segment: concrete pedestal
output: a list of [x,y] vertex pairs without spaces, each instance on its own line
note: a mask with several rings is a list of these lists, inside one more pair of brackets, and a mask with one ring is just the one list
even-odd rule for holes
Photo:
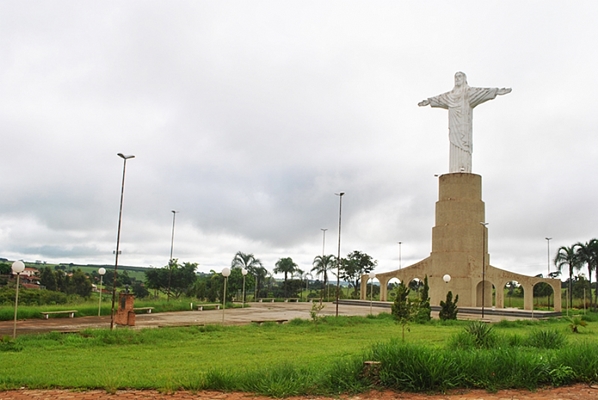
[[[524,308],[531,310],[533,306],[533,286],[541,282],[549,284],[557,295],[554,299],[554,311],[561,311],[560,280],[531,277],[492,267],[488,250],[488,231],[485,225],[485,206],[482,200],[482,184],[480,175],[468,173],[452,173],[439,176],[439,198],[436,205],[435,225],[432,230],[432,251],[429,257],[406,268],[376,275],[381,285],[380,300],[388,300],[387,286],[389,279],[396,278],[407,284],[415,278],[422,280],[428,275],[430,301],[430,305],[439,305],[441,300],[445,300],[448,290],[459,297],[458,307],[504,307],[503,289],[508,282],[517,280],[524,290]],[[368,276],[364,275],[362,279],[361,298],[365,300]],[[445,283],[443,277],[448,274],[451,278],[450,282]]]

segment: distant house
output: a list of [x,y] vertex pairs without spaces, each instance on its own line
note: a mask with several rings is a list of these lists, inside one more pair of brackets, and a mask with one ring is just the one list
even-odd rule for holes
[[22,287],[30,289],[40,289],[40,285],[39,270],[36,268],[26,267],[24,271],[19,274],[20,275],[21,283]]
[[[22,277],[31,277],[36,276],[39,274],[39,270],[37,268],[29,267],[25,267],[24,271],[19,274]],[[14,272],[11,273],[14,275]]]

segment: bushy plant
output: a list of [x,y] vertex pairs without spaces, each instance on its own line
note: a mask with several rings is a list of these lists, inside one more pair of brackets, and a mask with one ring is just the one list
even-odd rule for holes
[[401,282],[397,287],[395,293],[395,299],[392,305],[391,310],[392,314],[395,319],[402,327],[402,338],[404,341],[405,335],[405,330],[408,323],[413,319],[415,307],[409,298],[409,294],[410,290]]
[[[31,289],[19,289],[19,305],[45,305],[66,304],[68,301],[68,296],[64,293],[49,290]],[[0,304],[14,304],[15,296],[15,288],[3,288],[0,292]]]
[[561,386],[571,384],[575,378],[575,373],[572,367],[564,365],[560,365],[550,370],[549,373],[551,384],[554,386]]
[[424,279],[422,289],[420,293],[418,301],[416,305],[416,310],[414,318],[415,322],[421,323],[426,322],[431,320],[431,310],[429,292],[429,287],[427,274]]
[[395,299],[392,305],[391,309],[392,314],[397,321],[408,321],[412,318],[413,306],[411,300],[409,299],[409,295],[410,291],[402,281],[397,287],[395,291]]
[[579,327],[585,327],[587,326],[587,322],[579,316],[576,316],[572,317],[568,317],[566,318],[569,323],[569,326],[573,333],[579,333]]
[[4,337],[0,337],[0,352],[17,352],[22,350],[22,345],[15,340],[9,336],[2,336]]
[[530,333],[524,342],[527,346],[544,349],[556,349],[561,348],[566,344],[566,339],[564,335],[560,332],[553,329],[549,330],[534,329]]
[[325,307],[325,305],[321,303],[313,302],[312,307],[310,311],[310,315],[312,319],[313,322],[316,323],[322,318],[319,314],[321,310]]
[[496,347],[500,339],[490,324],[485,323],[478,321],[471,321],[464,329],[453,337],[449,343],[450,347],[454,348],[467,349],[475,348],[480,349],[488,349]]
[[459,298],[458,294],[453,302],[453,296],[452,291],[448,291],[446,298],[446,301],[440,301],[440,305],[441,309],[439,313],[439,318],[442,320],[456,320],[458,311],[457,304]]

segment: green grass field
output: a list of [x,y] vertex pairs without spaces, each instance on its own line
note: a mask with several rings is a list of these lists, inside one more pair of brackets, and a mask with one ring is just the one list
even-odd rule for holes
[[[167,391],[182,389],[244,390],[279,396],[297,394],[350,392],[364,390],[372,385],[360,376],[363,361],[371,357],[408,359],[409,355],[387,356],[393,352],[410,352],[432,358],[439,354],[446,359],[453,357],[480,357],[485,354],[496,359],[488,362],[490,366],[503,363],[495,353],[501,349],[452,351],[449,346],[468,323],[464,321],[441,322],[437,320],[427,324],[410,324],[405,334],[405,343],[401,341],[401,329],[387,313],[377,317],[328,317],[316,324],[312,321],[294,320],[284,325],[271,324],[222,327],[218,326],[146,329],[89,330],[76,334],[23,335],[14,340],[5,337],[0,343],[0,389],[57,387],[86,389],[101,388],[111,391],[121,388],[152,389]],[[570,349],[595,358],[598,365],[598,354],[590,353],[584,346],[598,349],[597,322],[591,322],[577,334],[573,334],[564,320],[501,323],[494,325],[495,334],[506,339],[501,343],[523,343],[526,335],[540,329],[555,331],[564,336],[567,344],[564,350],[542,350],[519,347],[497,353],[509,356],[504,362],[529,363],[550,366],[549,359],[561,363],[546,372],[558,375],[563,356],[580,362],[580,354],[561,353]],[[477,371],[469,373],[473,380],[462,380],[453,384],[460,386],[485,387],[490,389],[503,386],[523,387],[534,386],[525,382],[499,383],[474,377]],[[420,390],[441,390],[443,384],[422,384]],[[587,381],[587,376],[576,373],[576,380]],[[569,366],[565,365],[564,375],[571,377]],[[418,390],[413,388],[398,385],[399,390]],[[339,374],[346,377],[339,383]],[[422,376],[421,370],[414,375]]]

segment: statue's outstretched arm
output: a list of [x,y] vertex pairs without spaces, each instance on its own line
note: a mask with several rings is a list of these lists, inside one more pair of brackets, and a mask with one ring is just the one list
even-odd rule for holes
[[497,90],[497,95],[504,95],[509,93],[513,90],[510,88],[501,88]]
[[426,100],[424,100],[418,103],[418,106],[422,107],[423,106],[427,106],[431,103],[430,102],[427,98]]

